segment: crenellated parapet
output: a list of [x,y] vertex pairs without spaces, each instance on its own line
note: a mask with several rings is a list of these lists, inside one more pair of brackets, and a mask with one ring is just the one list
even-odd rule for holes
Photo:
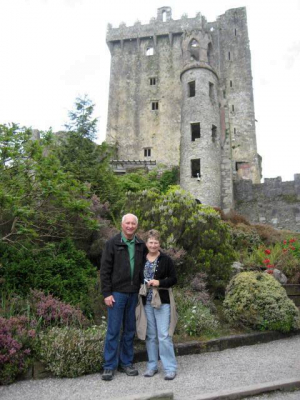
[[300,232],[300,174],[294,174],[294,181],[282,181],[282,177],[271,178],[265,179],[264,183],[258,184],[253,184],[251,180],[244,180],[236,182],[234,184],[235,210],[248,218],[251,222],[256,223],[270,224],[277,228],[283,229],[288,229]]

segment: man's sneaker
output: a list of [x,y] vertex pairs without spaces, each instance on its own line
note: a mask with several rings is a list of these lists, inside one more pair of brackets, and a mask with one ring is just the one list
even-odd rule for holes
[[104,380],[109,381],[113,379],[114,371],[109,369],[104,369],[104,371],[102,375],[102,380]]
[[169,371],[165,373],[165,375],[164,379],[167,380],[173,380],[176,376],[176,372],[172,371]]
[[118,370],[121,372],[125,373],[129,376],[137,376],[138,374],[138,370],[134,368],[133,364],[128,366],[119,366]]
[[153,377],[157,372],[158,374],[158,370],[146,370],[145,374],[144,372],[144,377]]

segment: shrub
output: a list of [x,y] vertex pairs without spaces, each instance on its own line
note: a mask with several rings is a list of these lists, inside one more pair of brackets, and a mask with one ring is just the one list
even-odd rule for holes
[[175,288],[174,291],[174,295],[176,303],[177,310],[179,317],[177,326],[176,331],[179,335],[188,336],[199,336],[204,334],[208,334],[215,333],[219,326],[219,323],[211,312],[209,307],[207,307],[193,294],[181,289]]
[[91,311],[90,301],[88,293],[90,287],[96,283],[96,269],[89,261],[83,251],[77,250],[71,240],[67,239],[60,243],[50,244],[40,249],[36,249],[29,246],[28,248],[21,247],[17,248],[10,247],[4,244],[0,245],[2,267],[0,270],[0,277],[3,281],[2,286],[3,293],[14,293],[24,297],[30,292],[30,289],[38,289],[51,294],[63,301],[75,305],[79,305],[83,311],[89,314]]
[[67,377],[71,378],[90,373],[98,372],[102,369],[105,331],[105,323],[100,326],[94,326],[84,330],[77,329],[72,327],[67,327],[61,328],[55,327],[40,335],[40,345],[39,354],[40,360],[46,364],[48,370],[58,377]]
[[260,245],[262,244],[260,237],[257,232],[252,226],[246,225],[239,223],[235,225],[229,223],[233,242],[233,246],[236,251],[241,251],[246,253],[250,253]]
[[190,274],[197,272],[206,272],[208,277],[208,285],[212,290],[217,291],[225,287],[229,279],[232,261],[234,260],[234,252],[231,243],[231,239],[228,225],[220,220],[220,216],[213,208],[199,204],[198,205],[193,196],[177,187],[173,187],[164,195],[160,195],[157,191],[151,190],[145,191],[141,193],[129,193],[126,211],[127,210],[135,213],[139,217],[141,227],[146,230],[151,228],[159,230],[161,234],[161,242],[163,248],[168,249],[172,248],[183,249],[186,251],[186,257],[185,270],[178,270],[178,275],[187,272]]
[[286,332],[300,328],[300,318],[298,309],[295,305],[288,297],[284,288],[272,276],[265,273],[257,272],[242,272],[234,277],[230,282],[226,291],[226,296],[223,304],[226,317],[230,321],[244,325],[248,327],[260,330],[276,330]]
[[31,311],[34,315],[41,323],[43,327],[56,326],[75,326],[79,327],[87,325],[88,321],[80,309],[60,301],[51,295],[46,295],[42,292],[35,290],[31,291],[30,299]]
[[12,317],[8,319],[0,317],[0,384],[8,384],[14,381],[16,377],[26,371],[32,360],[32,352],[33,344],[36,333],[35,326],[36,328],[36,321],[31,321],[23,315],[19,317]]

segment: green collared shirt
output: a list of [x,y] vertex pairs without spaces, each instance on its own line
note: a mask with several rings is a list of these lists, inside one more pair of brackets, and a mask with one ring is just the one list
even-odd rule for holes
[[130,266],[131,280],[133,277],[135,260],[135,235],[132,239],[128,239],[123,235],[122,231],[121,234],[123,241],[127,244],[128,248],[130,262]]

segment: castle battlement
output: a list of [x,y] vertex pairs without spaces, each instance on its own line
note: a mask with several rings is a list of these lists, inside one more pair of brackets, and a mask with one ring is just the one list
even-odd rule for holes
[[270,178],[266,178],[264,183],[258,184],[253,184],[251,180],[236,181],[234,184],[235,210],[249,219],[253,223],[260,223],[272,225],[277,228],[283,229],[289,229],[295,231],[300,232],[300,174],[294,174],[294,181],[282,181],[282,177]]

